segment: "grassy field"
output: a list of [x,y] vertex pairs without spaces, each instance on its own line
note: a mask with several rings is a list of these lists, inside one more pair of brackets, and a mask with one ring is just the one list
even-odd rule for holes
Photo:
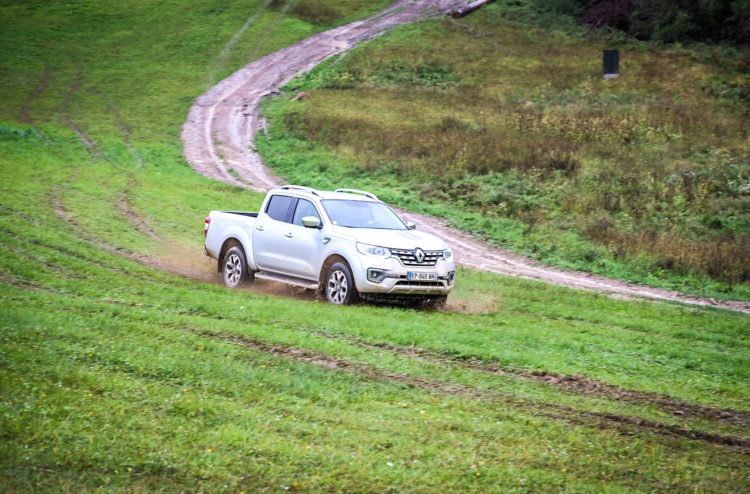
[[[370,187],[401,206],[448,218],[458,227],[545,262],[639,282],[718,297],[750,298],[750,169],[747,54],[714,48],[664,49],[616,38],[555,32],[506,20],[509,2],[496,2],[478,15],[459,20],[447,18],[401,28],[288,84],[286,93],[265,106],[273,124],[269,139],[259,145],[267,160],[293,181],[326,187],[341,182]],[[606,80],[602,77],[602,49],[621,49],[621,78]],[[309,92],[309,98],[287,101],[301,89]]]
[[3,492],[303,491],[412,492],[456,491],[499,492],[736,492],[750,489],[750,409],[748,316],[712,309],[621,300],[462,269],[448,311],[434,312],[387,306],[331,307],[304,293],[263,284],[237,292],[218,285],[214,266],[202,255],[202,219],[209,209],[257,209],[263,196],[207,180],[192,171],[181,156],[180,128],[194,97],[244,63],[340,21],[365,16],[386,2],[318,2],[314,4],[193,2],[189,4],[143,1],[126,7],[115,2],[13,3],[2,6],[1,26],[0,193],[0,487]]

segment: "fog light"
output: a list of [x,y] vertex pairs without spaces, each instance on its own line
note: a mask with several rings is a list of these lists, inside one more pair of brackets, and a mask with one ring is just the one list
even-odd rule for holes
[[385,271],[378,269],[369,268],[367,272],[367,276],[368,280],[372,282],[379,283],[385,279],[386,275]]
[[455,275],[455,271],[451,271],[448,275],[448,283],[449,285],[453,285],[454,283]]

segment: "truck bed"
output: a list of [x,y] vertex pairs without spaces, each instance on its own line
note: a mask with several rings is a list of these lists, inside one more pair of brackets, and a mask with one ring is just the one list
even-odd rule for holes
[[229,211],[222,211],[222,213],[232,214],[246,216],[250,217],[257,218],[259,213],[257,212],[249,212]]

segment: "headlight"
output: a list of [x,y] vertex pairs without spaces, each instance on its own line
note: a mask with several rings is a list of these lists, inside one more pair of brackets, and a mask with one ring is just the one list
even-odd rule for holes
[[356,245],[359,252],[363,254],[368,255],[380,257],[390,257],[390,252],[388,248],[382,247],[367,244],[359,243],[359,241]]
[[453,257],[452,250],[449,248],[448,248],[443,251],[443,256],[445,260],[448,260],[452,258]]

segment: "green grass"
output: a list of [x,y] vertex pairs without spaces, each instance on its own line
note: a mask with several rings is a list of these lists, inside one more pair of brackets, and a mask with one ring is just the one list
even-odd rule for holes
[[[708,308],[626,301],[461,268],[449,312],[434,312],[387,306],[333,307],[308,297],[270,296],[257,289],[232,291],[210,281],[216,267],[202,255],[202,220],[209,209],[256,209],[263,196],[208,180],[192,171],[181,156],[180,129],[192,100],[216,80],[250,60],[324,27],[323,20],[250,2],[226,7],[208,2],[164,4],[143,1],[125,8],[113,3],[16,4],[3,7],[0,46],[9,48],[0,63],[3,76],[0,132],[0,483],[7,492],[172,491],[409,491],[584,492],[683,491],[726,492],[748,489],[748,316]],[[375,5],[339,2],[325,12],[337,23],[370,13]],[[615,393],[580,390],[544,381],[574,375]],[[255,11],[258,15],[227,53],[224,48]],[[195,275],[195,281],[148,266],[157,263]],[[65,123],[67,117],[96,147],[89,150]]]
[[[715,297],[748,299],[750,236],[750,165],[747,142],[747,60],[738,53],[732,59],[710,50],[656,50],[643,44],[615,41],[622,53],[621,78],[612,81],[601,78],[601,51],[613,43],[591,36],[567,35],[503,21],[508,9],[498,4],[464,20],[445,19],[403,27],[288,83],[287,93],[264,105],[272,124],[269,140],[261,136],[257,149],[290,181],[324,187],[341,182],[374,189],[398,205],[449,218],[453,224],[495,243],[552,264]],[[298,89],[311,91],[305,101],[287,101]]]

